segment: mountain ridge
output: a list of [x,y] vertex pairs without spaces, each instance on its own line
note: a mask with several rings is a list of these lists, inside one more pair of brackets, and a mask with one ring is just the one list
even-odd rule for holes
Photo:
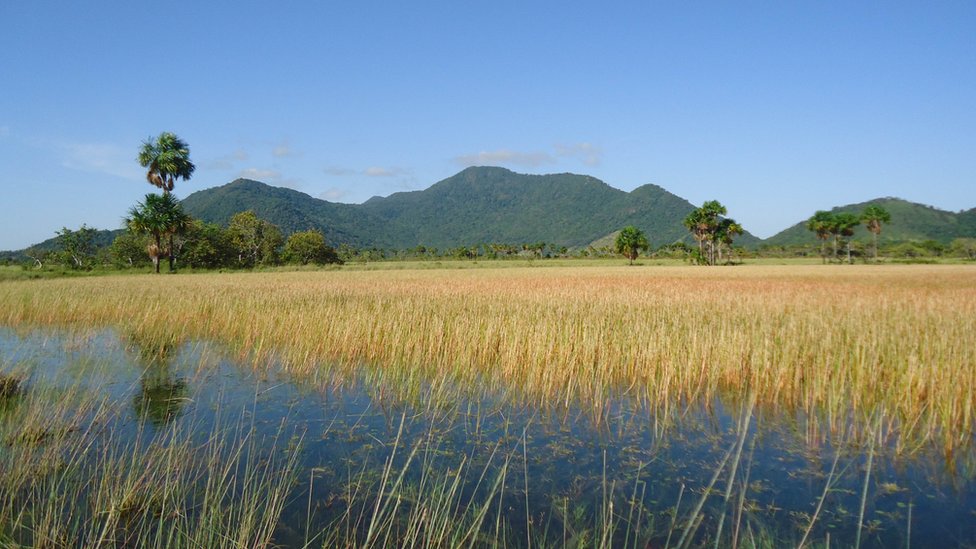
[[[876,198],[862,202],[836,206],[827,211],[834,213],[850,213],[859,214],[869,205],[877,205],[886,209],[891,215],[893,221],[883,225],[879,238],[880,243],[933,240],[946,244],[956,238],[976,237],[976,208],[954,212],[940,209],[933,206],[910,201],[900,198],[891,196]],[[816,243],[816,239],[806,227],[805,219],[761,241],[764,245],[785,246]],[[868,241],[872,238],[862,224],[855,231],[854,240]]]
[[[283,192],[259,182],[248,180],[236,180],[224,186],[193,193],[183,201],[187,212],[206,221],[226,223],[234,210],[253,209],[256,214],[280,226],[286,233],[306,229],[309,224],[324,231],[331,242],[365,246],[407,248],[419,245],[443,248],[491,242],[518,243],[543,241],[570,247],[582,247],[626,225],[635,225],[642,229],[654,246],[690,238],[680,221],[696,206],[656,185],[647,184],[628,192],[617,189],[592,176],[566,173],[554,174],[521,174],[499,167],[470,167],[423,190],[398,192],[385,197],[374,197],[361,204],[338,204],[315,198],[298,191]],[[749,233],[737,239],[740,244],[755,244],[759,240]],[[254,193],[266,190],[266,200],[253,201]]]
[[[234,214],[249,209],[280,227],[285,234],[310,229],[320,229],[332,245],[405,249],[419,245],[444,249],[486,243],[520,244],[544,241],[577,249],[604,240],[625,225],[635,225],[646,233],[653,247],[678,241],[694,244],[681,220],[696,206],[655,183],[642,184],[627,193],[591,176],[571,173],[547,174],[521,174],[499,167],[469,167],[424,189],[373,197],[360,204],[330,202],[293,189],[242,178],[188,195],[182,202],[187,213],[202,220],[226,226]],[[891,212],[892,222],[883,226],[880,242],[935,240],[946,245],[955,238],[976,236],[976,208],[953,212],[891,196],[834,207],[830,211],[859,213],[869,204],[879,204]],[[764,240],[747,233],[736,239],[736,244],[748,247],[769,246],[817,245],[817,241],[802,220]],[[865,242],[871,238],[863,227],[858,228],[854,238]],[[31,247],[53,248],[54,238]]]

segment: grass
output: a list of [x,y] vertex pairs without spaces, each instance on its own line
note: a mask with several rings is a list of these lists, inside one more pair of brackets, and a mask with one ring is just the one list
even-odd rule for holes
[[[607,422],[615,397],[626,396],[665,416],[685,403],[738,398],[744,406],[737,437],[702,492],[687,492],[666,521],[640,507],[643,480],[625,486],[603,479],[597,508],[579,513],[567,500],[542,523],[529,513],[531,491],[524,442],[497,442],[488,456],[438,457],[440,432],[410,441],[396,437],[380,471],[350,469],[341,499],[345,507],[328,529],[303,533],[308,546],[466,546],[498,543],[606,546],[620,539],[636,547],[665,532],[676,547],[701,543],[776,546],[777,535],[749,517],[747,494],[751,456],[743,460],[750,417],[786,413],[807,418],[806,433],[814,447],[830,434],[856,447],[892,446],[905,455],[935,445],[950,457],[971,446],[976,395],[976,270],[969,266],[801,266],[747,265],[728,269],[673,266],[649,268],[576,264],[554,268],[515,264],[502,269],[391,269],[199,274],[192,276],[131,276],[13,281],[0,284],[0,324],[21,329],[42,326],[83,330],[115,326],[148,362],[172,352],[185,340],[212,340],[227,345],[258,368],[274,362],[298,378],[324,383],[361,374],[375,391],[373,402],[415,402],[414,410],[435,413],[443,406],[487,393],[506,395],[508,403],[558,412],[582,405],[593,422]],[[11,372],[0,355],[0,380],[15,379],[15,405],[0,409],[0,439],[0,545],[120,544],[151,546],[260,546],[270,543],[287,499],[311,497],[315,471],[310,471],[308,494],[292,494],[297,468],[293,453],[261,455],[264,446],[243,417],[212,431],[183,423],[166,431],[156,444],[122,440],[112,426],[119,407],[79,385],[42,391]],[[806,544],[834,481],[835,461],[812,515],[802,522],[796,542]],[[864,499],[871,473],[865,475],[857,528],[866,520]],[[512,504],[525,510],[524,524],[501,510]]]
[[144,338],[217,340],[252,358],[281,357],[290,372],[313,379],[332,369],[369,364],[373,373],[408,391],[424,386],[500,391],[547,407],[582,401],[598,419],[611,395],[625,393],[662,407],[684,400],[711,399],[720,392],[755,393],[760,408],[797,410],[823,418],[829,429],[843,429],[852,414],[866,418],[882,405],[908,450],[912,441],[938,439],[948,450],[968,440],[973,427],[976,389],[976,349],[969,343],[976,328],[976,271],[966,266],[744,266],[730,269],[590,267],[453,270],[412,270],[209,274],[186,277],[128,276],[12,282],[0,285],[0,324],[15,326],[115,326]]
[[[285,454],[265,450],[278,444],[259,435],[244,416],[206,428],[192,420],[150,433],[148,423],[139,423],[134,434],[120,420],[129,402],[110,399],[98,384],[112,381],[97,362],[74,364],[70,371],[45,382],[33,381],[20,389],[15,401],[0,407],[0,547],[257,547],[269,545],[286,497],[293,484],[297,452]],[[0,362],[0,373],[8,367]]]

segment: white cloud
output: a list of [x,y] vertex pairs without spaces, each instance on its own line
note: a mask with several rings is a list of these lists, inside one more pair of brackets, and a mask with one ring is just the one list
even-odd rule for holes
[[270,169],[249,168],[241,170],[238,174],[238,177],[242,178],[255,180],[265,182],[280,182],[282,175],[280,172]]
[[323,171],[326,175],[333,176],[346,176],[351,175],[356,173],[355,171],[350,169],[337,166],[328,166],[323,169]]
[[293,189],[299,190],[304,187],[304,183],[302,179],[298,178],[287,178],[279,171],[275,169],[259,168],[252,167],[239,171],[236,177],[254,180],[278,187],[287,187]]
[[237,163],[248,160],[249,156],[247,152],[242,149],[238,149],[232,153],[203,162],[200,167],[207,170],[233,170]]
[[324,191],[318,195],[318,198],[329,201],[337,201],[343,198],[348,195],[348,191],[340,188],[333,187]]
[[294,157],[301,156],[298,152],[293,149],[286,139],[279,144],[274,146],[272,150],[272,155],[276,158]]
[[370,177],[396,177],[409,175],[408,171],[401,168],[394,167],[390,168],[377,167],[370,167],[363,171],[363,175]]
[[574,158],[589,166],[594,166],[599,165],[602,159],[602,149],[599,147],[587,142],[567,145],[557,144],[555,147],[557,155],[561,157],[565,157]]
[[465,166],[490,165],[510,165],[534,168],[546,164],[553,164],[555,160],[552,155],[542,152],[521,152],[504,149],[493,151],[484,151],[474,154],[462,155],[455,157],[454,161],[459,164]]
[[363,174],[369,177],[390,177],[394,175],[392,171],[388,169],[380,167],[370,167],[364,170]]
[[67,168],[75,170],[105,174],[126,179],[140,179],[144,174],[139,166],[132,151],[128,148],[123,148],[113,144],[99,143],[62,143],[58,145],[62,155],[62,165]]

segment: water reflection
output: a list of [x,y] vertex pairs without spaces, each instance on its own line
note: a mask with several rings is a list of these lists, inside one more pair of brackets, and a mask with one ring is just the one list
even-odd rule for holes
[[173,364],[180,346],[179,340],[174,336],[146,338],[130,333],[125,339],[136,352],[138,357],[137,364],[143,367],[139,380],[139,390],[132,395],[132,405],[135,415],[143,421],[147,421],[157,428],[164,427],[178,417],[189,402],[189,389],[186,377],[175,372]]
[[[287,377],[272,364],[260,375],[204,345],[192,345],[169,338],[116,337],[110,333],[96,335],[100,345],[38,346],[32,360],[54,371],[88,353],[105,363],[104,370],[79,369],[89,384],[131,403],[128,424],[150,423],[159,437],[180,430],[205,432],[244,419],[250,436],[274,439],[264,451],[296,455],[296,480],[274,532],[274,542],[284,546],[366,545],[400,541],[398,535],[433,535],[431,521],[440,520],[437,533],[454,532],[459,540],[510,541],[512,545],[728,546],[736,543],[797,546],[852,545],[859,537],[862,548],[901,545],[941,547],[976,543],[976,497],[971,445],[948,467],[939,448],[921,448],[908,455],[897,446],[897,425],[850,417],[851,428],[825,428],[821,418],[765,407],[740,394],[708,403],[685,403],[666,414],[621,396],[598,415],[572,406],[550,409],[510,401],[498,393],[450,399],[451,388],[409,390],[375,373],[313,386]],[[33,345],[0,330],[0,348]],[[243,453],[241,467],[263,460]],[[377,520],[391,538],[375,538]],[[301,444],[279,433],[303,433]]]

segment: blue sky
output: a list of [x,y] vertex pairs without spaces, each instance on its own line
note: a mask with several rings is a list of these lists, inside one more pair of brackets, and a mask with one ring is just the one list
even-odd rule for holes
[[361,202],[373,196],[425,188],[471,165],[499,165],[524,173],[586,173],[625,191],[652,182],[695,203],[718,198],[749,231],[767,237],[821,209],[882,196],[896,196],[952,210],[976,207],[976,3],[972,2],[449,2],[52,2],[0,2],[0,249],[18,249],[50,237],[62,227],[118,228],[127,209],[152,190],[134,158],[142,140],[168,130],[188,141],[198,172],[174,191],[179,197],[244,176],[337,202]]

